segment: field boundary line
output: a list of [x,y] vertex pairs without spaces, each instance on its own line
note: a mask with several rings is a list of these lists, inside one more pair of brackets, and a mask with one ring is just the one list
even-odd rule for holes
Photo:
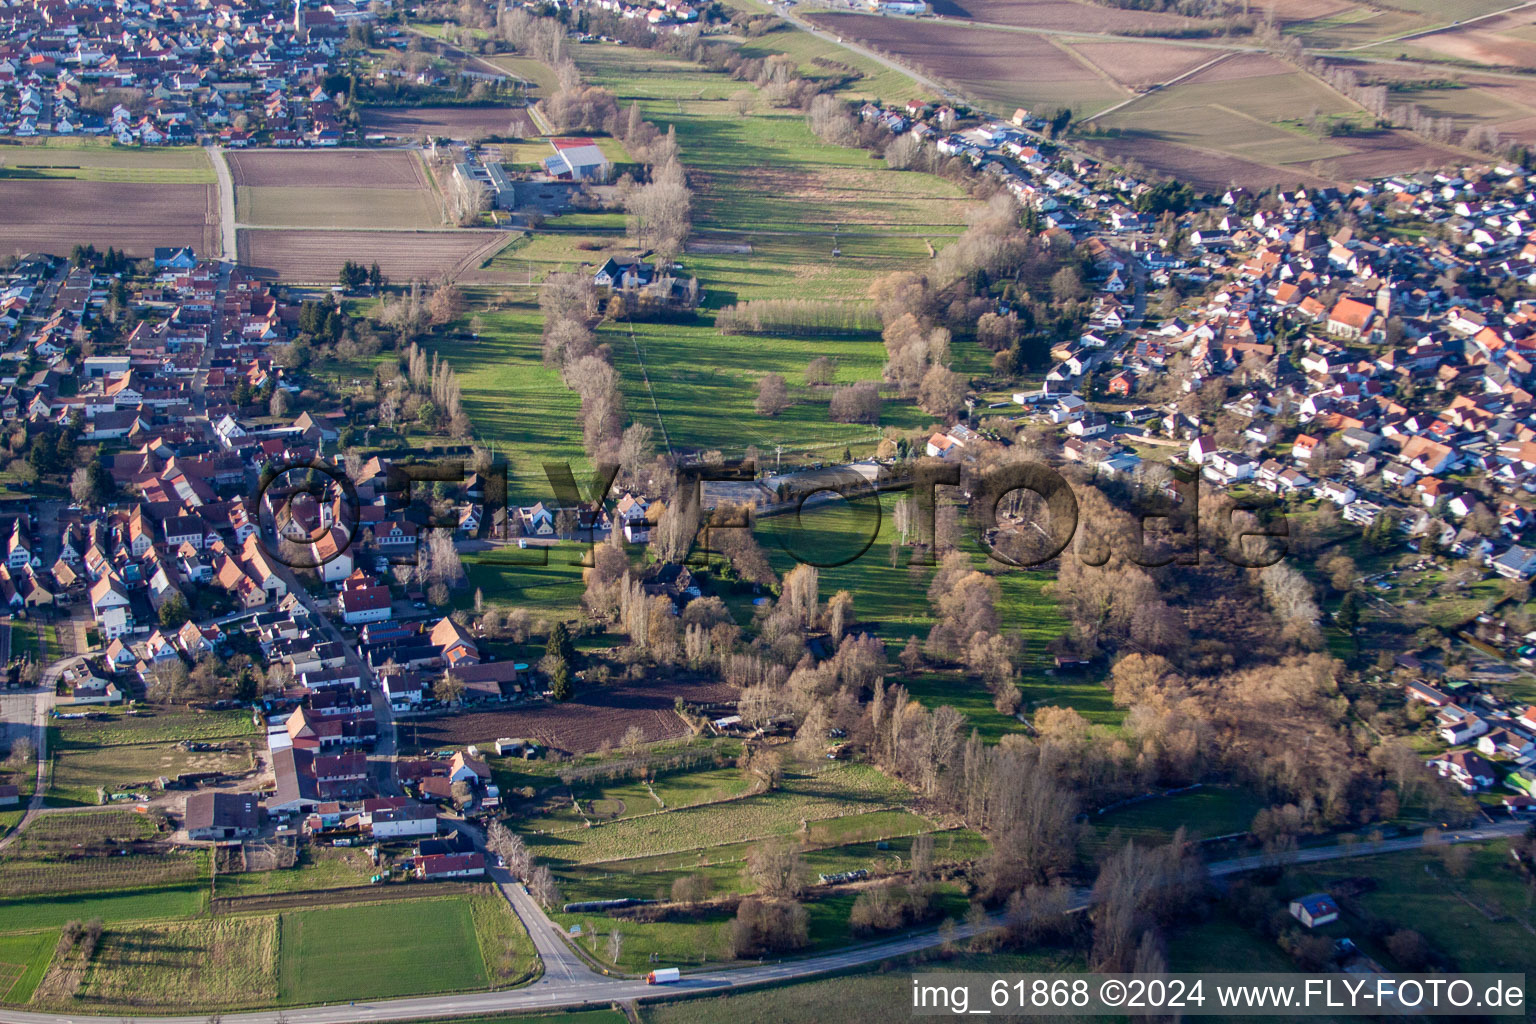
[[1536,0],[1529,0],[1509,7],[1453,22],[1416,30],[1404,34],[1371,41],[1338,51],[1342,53],[1349,53],[1374,46],[1384,45],[1441,33],[1457,31],[1480,22],[1520,11],[1536,5]]
[[656,418],[663,434],[664,441],[669,455],[675,454],[674,449],[663,418],[650,380],[645,362],[634,328],[632,319],[627,319],[627,325],[639,368]]
[[1237,51],[1223,53],[1209,61],[1203,63],[1161,83],[1155,88],[1140,94],[1135,94],[1112,106],[1082,118],[1079,123],[1086,123],[1115,112],[1145,97],[1177,84],[1218,64],[1237,55]]
[[1116,78],[1073,48],[1068,41],[1058,37],[1046,36],[1045,40],[1049,45],[1105,82],[1117,91],[1134,95],[1134,90]]

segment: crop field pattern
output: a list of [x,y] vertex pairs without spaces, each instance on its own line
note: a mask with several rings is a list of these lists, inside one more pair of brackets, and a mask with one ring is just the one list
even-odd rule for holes
[[1436,165],[1457,158],[1455,153],[1396,130],[1369,130],[1329,139],[1308,133],[1294,123],[1301,109],[1324,116],[1359,120],[1359,108],[1315,78],[1262,53],[1232,56],[1170,87],[1141,97],[1096,122],[1120,134],[1092,142],[1113,156],[1132,156],[1147,165],[1169,170],[1200,187],[1218,189],[1233,183],[1253,184],[1350,180],[1391,171]]
[[334,283],[341,266],[348,259],[365,264],[378,262],[383,273],[394,281],[434,280],[445,275],[454,276],[466,268],[477,266],[508,241],[504,233],[492,231],[404,231],[292,230],[241,228],[238,233],[239,262],[258,277],[297,283]]
[[87,181],[172,184],[213,184],[216,179],[205,152],[199,148],[134,149],[104,145],[82,144],[76,145],[58,144],[0,145],[0,179],[38,177]]
[[248,150],[227,152],[225,156],[236,185],[306,188],[415,188],[428,186],[420,162],[413,150],[324,150],[308,151]]
[[536,129],[526,110],[521,107],[479,107],[445,106],[441,107],[365,107],[360,114],[363,130],[370,134],[383,134],[400,138],[413,138],[423,135],[462,137],[473,131],[489,135],[526,137],[536,134]]
[[[1089,63],[1055,44],[1049,36],[1024,33],[990,31],[958,23],[924,23],[920,32],[904,21],[865,14],[813,14],[809,19],[823,29],[860,41],[876,51],[886,53],[984,102],[1010,113],[1014,107],[1042,108],[1071,107],[1079,116],[1097,111],[1128,96],[1128,92]],[[1107,8],[1083,8],[1088,12],[1120,13]],[[1077,3],[1061,5],[1078,9]],[[1070,27],[1085,29],[1081,22]]]
[[441,226],[441,210],[418,154],[410,150],[278,151],[269,150],[226,153],[236,192],[236,220],[242,225],[303,228],[383,228],[423,229]]
[[236,189],[239,259],[258,276],[299,283],[333,283],[343,262],[378,263],[384,274],[395,280],[451,278],[478,266],[508,242],[507,234],[498,231],[443,228],[440,202],[418,152],[404,149],[306,151],[246,151],[225,153]]
[[460,898],[388,902],[281,914],[280,997],[283,1003],[306,1003],[394,996],[482,987],[488,982],[469,905]]
[[605,743],[616,744],[630,727],[639,727],[648,743],[687,735],[688,727],[673,709],[676,697],[699,703],[733,699],[736,689],[722,683],[653,682],[582,687],[572,701],[549,703],[518,710],[459,713],[451,716],[414,722],[402,730],[402,739],[423,749],[487,742],[503,736],[527,736],[546,746],[581,754],[595,750]]
[[100,890],[145,888],[194,881],[203,873],[207,855],[186,850],[165,851],[155,843],[159,833],[151,819],[131,811],[93,811],[76,813],[45,814],[35,819],[0,857],[0,896],[20,896]]
[[176,1011],[191,1006],[210,1009],[271,1004],[278,994],[278,918],[269,915],[108,927],[70,1006]]
[[197,184],[161,184],[40,177],[0,178],[0,206],[7,212],[0,220],[0,252],[40,251],[66,254],[75,244],[92,244],[103,249],[112,245],[138,257],[150,256],[156,246],[192,246],[208,251],[219,236],[216,187]]
[[934,13],[952,18],[1017,27],[1054,30],[1114,33],[1119,32],[1140,32],[1150,35],[1156,32],[1176,32],[1198,25],[1197,20],[1162,13],[1119,9],[1078,0],[937,0],[933,5]]
[[[617,820],[594,828],[576,828],[525,837],[536,855],[571,865],[626,859],[642,851],[649,856],[789,835],[807,823],[903,806],[908,796],[901,787],[870,766],[840,765],[814,772],[786,772],[782,789],[737,799]],[[919,824],[918,832],[929,827]]]

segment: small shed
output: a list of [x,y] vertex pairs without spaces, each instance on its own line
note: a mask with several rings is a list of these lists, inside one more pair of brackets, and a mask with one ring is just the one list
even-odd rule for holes
[[1336,921],[1340,913],[1338,906],[1330,896],[1324,893],[1315,893],[1293,899],[1289,905],[1290,913],[1309,928],[1315,928]]

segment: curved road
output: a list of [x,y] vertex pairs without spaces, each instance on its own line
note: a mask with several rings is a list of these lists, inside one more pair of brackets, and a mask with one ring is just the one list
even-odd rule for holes
[[[944,941],[933,931],[848,948],[833,954],[733,970],[704,971],[685,975],[682,981],[660,990],[641,981],[612,978],[592,971],[566,944],[560,932],[505,870],[496,868],[490,874],[528,929],[546,967],[542,978],[527,987],[506,991],[469,993],[221,1015],[222,1024],[345,1024],[526,1011],[630,1001],[642,998],[725,991],[772,982],[787,981],[863,966],[935,946]],[[1304,849],[1286,859],[1290,863],[1308,863],[1413,850],[1426,844],[1422,835],[1371,844]],[[1516,836],[1526,829],[1525,822],[1513,821],[1449,833],[1438,840],[1451,844]],[[47,1014],[0,1008],[0,1021],[12,1024],[74,1024],[83,1014]],[[1211,877],[1222,877],[1262,868],[1273,862],[1265,856],[1252,856],[1208,864]],[[175,1017],[135,1017],[136,1024],[207,1024],[207,1014]],[[1069,909],[1080,912],[1090,905],[1089,890],[1076,890]],[[962,940],[997,922],[996,914],[986,926],[964,925],[952,937]]]

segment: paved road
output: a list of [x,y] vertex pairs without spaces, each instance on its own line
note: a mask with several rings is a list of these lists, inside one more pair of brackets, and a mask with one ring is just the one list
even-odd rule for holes
[[209,144],[205,148],[216,175],[218,186],[221,229],[220,233],[222,253],[220,259],[232,261],[238,259],[235,207],[235,191],[230,172],[221,147]]
[[[599,1004],[688,992],[723,991],[771,982],[793,980],[880,962],[936,946],[942,942],[936,932],[917,933],[893,940],[854,946],[832,954],[733,970],[706,971],[686,974],[682,981],[663,990],[647,986],[643,981],[606,977],[590,970],[564,943],[546,917],[505,871],[493,869],[492,876],[528,929],[547,968],[541,980],[521,989],[222,1015],[223,1024],[328,1024],[463,1016]],[[1292,862],[1307,863],[1412,850],[1425,845],[1422,835],[1376,843],[1306,849],[1290,858]],[[1525,822],[1508,822],[1445,834],[1441,841],[1452,843],[1504,838],[1524,832]],[[72,1024],[84,1015],[35,1013],[0,1008],[2,1024]],[[1268,858],[1256,856],[1209,864],[1211,876],[1223,877],[1268,866]],[[206,1015],[172,1017],[135,1017],[136,1024],[206,1024]],[[996,915],[984,926],[960,926],[952,937],[963,940],[996,923]],[[1069,907],[1079,911],[1089,906],[1089,890],[1079,889]]]
[[29,693],[7,694],[0,698],[0,714],[4,715],[7,731],[24,723],[30,723],[29,731],[37,756],[34,793],[21,820],[15,828],[0,840],[0,851],[9,846],[22,829],[44,809],[45,779],[47,764],[47,738],[46,719],[55,700],[54,688],[62,667],[74,658],[65,658],[52,663],[43,670],[38,689]]
[[1373,46],[1384,45],[1470,26],[1482,21],[1500,17],[1536,5],[1536,0],[1531,0],[1509,7],[1450,23],[1446,23],[1396,36],[1375,40],[1345,49],[1346,54]]

